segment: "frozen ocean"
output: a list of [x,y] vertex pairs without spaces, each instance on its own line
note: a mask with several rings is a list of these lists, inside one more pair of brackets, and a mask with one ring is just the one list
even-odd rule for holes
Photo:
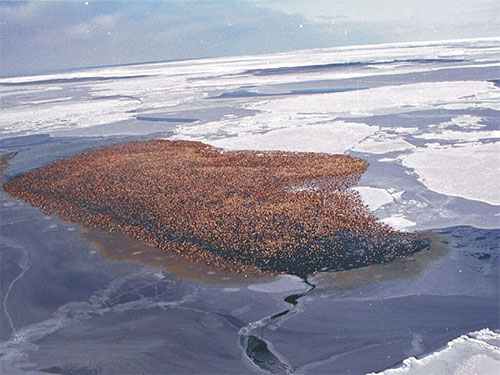
[[289,275],[261,278],[231,275],[201,264],[191,263],[134,241],[88,230],[49,215],[0,191],[0,277],[1,299],[0,330],[0,370],[6,374],[258,374],[496,374],[500,369],[500,38],[481,39],[342,47],[271,54],[104,67],[60,72],[45,75],[0,78],[1,99],[0,126],[0,154],[4,165],[1,181],[85,150],[118,143],[159,138],[201,141],[225,149],[279,150],[342,153],[363,158],[371,164],[355,189],[372,212],[383,222],[401,230],[426,232],[434,241],[431,249],[392,263],[333,273],[322,272],[303,279]]

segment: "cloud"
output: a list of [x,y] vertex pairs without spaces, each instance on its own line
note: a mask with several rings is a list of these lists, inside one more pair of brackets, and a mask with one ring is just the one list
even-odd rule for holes
[[451,7],[451,0],[362,1],[358,0],[189,0],[147,1],[89,1],[87,6],[84,1],[56,1],[0,2],[0,60],[1,74],[34,73],[56,69],[133,62],[275,52],[307,48],[424,39],[440,39],[460,37],[487,36],[493,32],[499,14],[497,1],[479,0],[475,2],[453,1],[457,6]]
[[119,17],[115,15],[107,14],[103,14],[105,15],[100,15],[93,18],[92,22],[97,25],[99,26],[106,27],[112,27],[116,24]]
[[93,18],[89,21],[67,26],[63,31],[68,38],[79,39],[87,39],[92,38],[93,34],[98,35],[102,35],[108,33],[108,35],[114,30],[116,26],[119,21],[120,15],[104,14],[103,15],[99,15]]
[[295,34],[296,25],[305,22],[304,18],[270,10],[264,10],[245,0],[227,1],[223,0],[193,1],[148,1],[90,2],[87,7],[83,1],[63,2],[31,2],[20,4],[0,5],[0,16],[4,21],[0,35],[2,46],[2,74],[30,73],[64,68],[159,60],[271,52],[310,47],[322,42],[315,34]]
[[342,28],[349,32],[360,32],[365,35],[369,34],[373,36],[366,42],[380,41],[385,42],[427,40],[494,36],[498,35],[498,24],[500,24],[500,2],[496,0],[379,0],[375,1],[361,0],[253,0],[256,5],[266,9],[270,9],[292,15],[301,15],[311,22],[324,24],[325,28],[329,26],[331,30]]

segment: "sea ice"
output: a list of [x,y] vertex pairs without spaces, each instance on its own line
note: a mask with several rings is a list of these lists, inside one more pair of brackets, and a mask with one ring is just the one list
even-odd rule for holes
[[500,138],[500,131],[496,130],[492,131],[472,131],[466,132],[460,131],[444,130],[444,131],[432,133],[425,133],[420,135],[416,135],[413,137],[417,138],[435,140],[435,139],[448,140],[471,141],[477,141],[483,139]]
[[498,190],[498,167],[500,163],[500,142],[484,144],[479,143],[450,146],[428,145],[424,148],[419,148],[412,153],[401,157],[403,165],[409,168],[413,168],[418,175],[420,181],[430,189],[443,194],[462,197],[467,199],[478,200],[494,205],[500,205],[500,194]]
[[371,137],[364,140],[352,148],[353,151],[370,153],[377,154],[382,154],[395,151],[401,151],[413,149],[416,147],[405,140],[398,138],[391,138],[380,136],[378,137]]
[[364,204],[367,205],[370,211],[374,211],[386,204],[391,203],[394,199],[393,197],[387,190],[368,186],[357,186],[352,189],[359,193]]
[[[227,148],[275,149],[339,153],[353,151],[363,152],[373,167],[367,174],[375,186],[356,187],[368,207],[392,214],[381,221],[398,228],[446,227],[443,223],[481,225],[486,215],[488,225],[497,228],[499,214],[484,202],[500,204],[498,188],[499,143],[480,144],[471,141],[495,142],[494,112],[483,108],[500,109],[500,88],[492,80],[498,79],[500,44],[499,37],[480,40],[445,41],[316,49],[264,55],[228,57],[90,69],[41,76],[0,78],[2,109],[0,116],[0,136],[51,133],[98,125],[117,125],[117,134],[126,134],[119,122],[145,116],[200,118],[199,122],[176,127],[176,139],[196,139]],[[13,373],[32,368],[41,370],[122,372],[139,363],[141,372],[195,372],[208,364],[202,359],[210,357],[215,372],[245,372],[241,359],[249,348],[239,348],[236,324],[251,322],[263,322],[283,308],[283,294],[303,293],[310,287],[299,278],[280,276],[273,282],[237,287],[207,287],[158,273],[135,264],[106,262],[102,257],[88,257],[89,244],[67,231],[47,230],[47,225],[32,225],[30,206],[0,205],[7,224],[2,242],[18,252],[16,256],[2,257],[2,266],[16,268],[28,260],[48,272],[28,272],[12,290],[8,308],[18,328],[14,339],[0,345],[3,361]],[[494,329],[498,323],[498,265],[493,251],[483,252],[487,245],[494,246],[497,232],[464,227],[449,232],[454,251],[435,259],[422,252],[412,260],[334,274],[339,278],[346,277],[350,289],[311,293],[309,302],[304,297],[284,325],[259,326],[252,333],[261,334],[270,354],[279,353],[320,373],[364,373],[387,367],[440,346],[451,338],[476,329],[479,321]],[[444,349],[419,359],[410,358],[399,369],[387,370],[385,374],[449,374],[492,373],[500,367],[499,332],[486,329],[451,341]],[[44,146],[19,146],[23,140],[6,139],[1,147],[18,152],[12,160],[11,173],[81,150],[79,144],[59,139],[60,133]],[[269,93],[326,88],[360,88],[349,92],[237,98],[217,98],[220,94],[241,90]],[[130,343],[136,356],[118,366],[116,359]],[[380,115],[383,123],[352,124],[361,116]],[[154,287],[154,296],[135,299],[139,286],[147,291]],[[424,186],[416,182],[398,163],[415,170]],[[457,200],[431,192],[427,189],[480,201]],[[361,288],[349,283],[364,275],[369,282]],[[457,333],[445,338],[433,334],[449,328]],[[39,251],[40,238],[51,240],[47,251]],[[47,298],[46,286],[59,291],[58,298]],[[68,340],[81,345],[67,356]],[[390,188],[406,189],[408,198],[390,204],[404,193]],[[25,236],[26,217],[34,230],[33,235]],[[419,274],[406,272],[414,264]],[[207,354],[207,340],[214,343]],[[80,367],[95,362],[96,368]],[[230,317],[228,324],[216,323]],[[13,274],[10,283],[21,277]],[[107,144],[87,144],[85,148]],[[49,306],[43,312],[39,303]],[[257,353],[266,359],[267,351]],[[187,301],[191,308],[181,309]]]
[[480,331],[465,335],[450,341],[446,347],[419,359],[411,357],[403,361],[403,365],[393,369],[389,369],[377,374],[379,375],[394,375],[401,374],[418,375],[422,374],[461,375],[473,375],[477,374],[488,375],[498,374],[500,367],[500,334],[487,328]]
[[476,97],[490,98],[490,93],[499,91],[493,83],[482,81],[451,81],[449,82],[426,82],[394,86],[387,86],[363,90],[335,93],[327,93],[302,97],[294,96],[257,103],[252,108],[259,110],[289,113],[325,113],[336,114],[349,113],[350,115],[369,116],[384,110],[393,110],[405,107],[408,111],[412,108],[433,108],[449,103],[464,102],[468,103]]
[[485,127],[485,125],[481,123],[482,118],[478,116],[468,115],[461,115],[451,119],[451,121],[439,124],[439,127],[446,127],[454,125],[462,128],[473,129],[478,129],[484,127]]
[[274,150],[304,152],[321,152],[335,154],[343,153],[361,140],[377,131],[379,127],[356,123],[348,123],[339,121],[331,123],[316,125],[310,125],[276,130],[261,134],[246,134],[238,136],[206,141],[214,146],[232,150]]
[[408,228],[416,225],[416,223],[407,219],[402,215],[401,214],[397,214],[383,219],[380,221],[382,222],[389,225],[394,228],[400,230],[404,230]]
[[273,281],[266,283],[255,284],[248,286],[248,290],[249,289],[256,292],[269,293],[279,293],[295,291],[305,291],[310,288],[302,279],[296,276],[290,275],[280,275]]
[[10,108],[2,108],[0,115],[0,131],[11,133],[23,132],[28,133],[42,133],[56,130],[87,127],[109,123],[127,119],[134,116],[128,112],[136,106],[136,102],[131,99],[116,99],[112,99],[73,101],[59,101],[56,103],[48,103],[31,106],[18,106]]

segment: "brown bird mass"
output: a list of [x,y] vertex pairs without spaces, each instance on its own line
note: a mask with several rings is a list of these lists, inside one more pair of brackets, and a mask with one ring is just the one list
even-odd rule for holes
[[313,153],[238,151],[227,152],[199,142],[155,140],[115,146],[86,152],[14,178],[4,184],[4,189],[13,196],[40,208],[47,214],[53,213],[70,222],[78,222],[89,228],[99,228],[111,232],[119,231],[135,239],[153,244],[165,251],[174,251],[183,257],[216,265],[235,272],[287,273],[304,275],[321,270],[338,270],[354,268],[374,263],[383,263],[428,247],[428,240],[417,234],[398,232],[379,222],[362,203],[358,194],[348,188],[355,185],[368,166],[366,161],[350,156]]

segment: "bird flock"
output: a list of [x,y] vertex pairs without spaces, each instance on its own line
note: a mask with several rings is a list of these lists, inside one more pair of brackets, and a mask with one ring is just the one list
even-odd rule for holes
[[80,223],[87,228],[123,233],[137,240],[148,242],[165,251],[174,251],[184,258],[218,266],[230,271],[272,274],[286,273],[304,275],[323,270],[342,270],[390,261],[429,247],[429,241],[421,234],[399,232],[378,221],[363,204],[358,194],[348,187],[355,185],[368,166],[367,162],[359,158],[342,155],[272,151],[224,151],[199,142],[162,140],[143,141],[88,151],[13,178],[3,185],[8,193],[37,207],[47,214],[55,214],[67,221]]

